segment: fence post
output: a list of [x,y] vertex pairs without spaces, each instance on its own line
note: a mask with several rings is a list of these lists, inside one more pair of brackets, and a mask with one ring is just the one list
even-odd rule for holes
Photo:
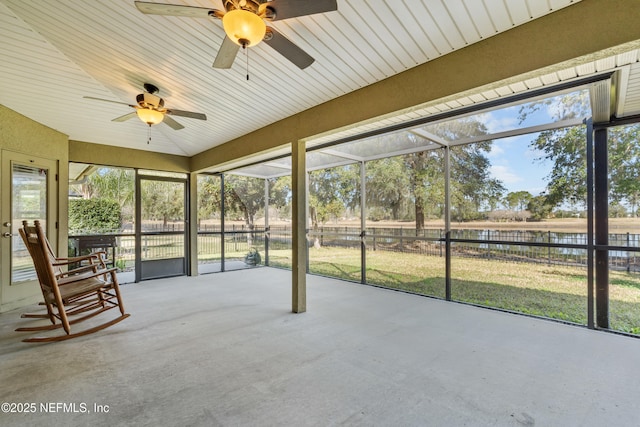
[[[310,250],[309,248],[310,246],[309,235],[309,231],[310,230],[306,229],[305,237],[306,245],[306,273],[309,274],[310,270],[310,258],[309,254]],[[321,236],[322,238],[322,233]]]
[[548,250],[548,265],[551,265],[551,245],[550,247],[551,241],[551,234],[550,229],[547,234],[548,234],[548,245],[549,243]]
[[270,232],[270,226],[266,226],[268,227],[265,227],[265,266],[269,266],[269,252]]
[[373,239],[373,250],[375,251],[377,250],[376,235],[376,229],[374,228],[372,228],[371,231]]
[[490,239],[490,231],[488,228],[487,233],[487,239],[486,237],[487,243],[487,258],[491,259],[491,249],[489,241]]
[[360,234],[361,254],[361,283],[366,285],[366,231],[362,230]]
[[403,227],[401,225],[400,230],[400,251],[403,252],[404,252],[403,232]]
[[451,267],[452,247],[451,236],[451,231],[445,231],[445,246],[446,250],[445,265],[445,298],[448,302],[452,300]]
[[232,227],[233,234],[234,250],[236,252],[238,251],[237,238],[237,234],[235,231],[235,224],[233,224]]
[[[630,253],[631,252],[627,251],[627,266],[626,270],[629,274],[630,270]],[[630,245],[630,234],[628,231],[626,234],[626,246],[629,247]]]

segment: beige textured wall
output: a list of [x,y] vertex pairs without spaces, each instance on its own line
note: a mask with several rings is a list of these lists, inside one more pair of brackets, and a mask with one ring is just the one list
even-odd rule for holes
[[[61,133],[34,121],[0,104],[0,149],[30,155],[35,154],[39,157],[57,161],[58,169],[57,194],[53,195],[58,201],[58,210],[56,220],[59,224],[57,240],[57,248],[67,248],[68,232],[68,140],[67,135]],[[15,302],[3,300],[0,295],[0,307],[10,306]],[[9,188],[8,183],[2,182],[0,188],[0,195]],[[36,297],[40,298],[40,292],[37,287],[32,291]],[[0,253],[0,258],[8,255]],[[0,286],[7,286],[3,282]]]
[[67,135],[63,134],[26,117],[0,104],[0,148],[28,154],[36,154],[41,157],[66,161],[68,160],[68,139]]
[[74,162],[103,165],[147,169],[175,172],[189,172],[189,158],[184,156],[180,156],[134,149],[123,148],[99,144],[71,140],[69,143],[69,161]]

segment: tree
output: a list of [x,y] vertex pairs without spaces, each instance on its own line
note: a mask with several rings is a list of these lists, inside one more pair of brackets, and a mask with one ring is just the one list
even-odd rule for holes
[[548,201],[547,195],[532,196],[528,203],[527,208],[531,215],[531,219],[539,221],[545,219],[549,218],[553,209],[554,205]]
[[[552,130],[541,132],[531,145],[535,149],[543,153],[539,160],[550,161],[553,166],[547,182],[547,203],[556,206],[563,204],[586,206],[587,189],[586,184],[586,129],[583,125],[576,127]],[[635,214],[640,198],[640,124],[608,128],[609,191],[612,202],[629,205],[631,211]],[[525,105],[521,108],[520,115],[521,121],[543,108],[547,108],[555,121],[578,117],[588,117],[590,113],[588,91],[580,91]]]
[[275,207],[278,211],[279,215],[290,218],[290,210],[292,198],[292,194],[291,175],[269,179],[269,204]]
[[[367,163],[367,201],[370,206],[390,209],[393,218],[397,219],[401,208],[413,204],[416,229],[423,229],[427,218],[443,218],[445,202],[445,149],[432,149]],[[500,181],[490,176],[490,164],[487,154],[491,148],[492,141],[463,145],[450,148],[451,195],[452,216],[459,221],[475,219],[480,216],[480,211],[484,206],[493,209],[497,206],[506,190]],[[389,150],[391,146],[400,149],[433,145],[431,140],[452,142],[467,138],[480,136],[488,133],[486,126],[476,117],[467,117],[440,123],[426,125],[417,132],[404,132],[381,136],[376,141],[378,145],[372,146],[371,151]]]
[[[426,218],[443,218],[445,203],[445,149],[431,149],[366,163],[367,190],[367,205],[372,208],[388,210],[393,219],[399,219],[401,211],[413,205],[413,216],[418,230],[424,228]],[[491,177],[487,154],[491,148],[491,141],[452,147],[451,152],[451,198],[454,216],[459,220],[476,219],[484,206],[496,207],[506,190],[500,181]],[[447,122],[426,125],[417,132],[401,132],[383,135],[367,141],[367,152],[380,153],[409,150],[434,145],[433,141],[455,141],[488,133],[485,125],[476,117],[465,117]],[[352,209],[359,204],[359,169],[357,165],[315,171],[310,174],[310,214],[314,228],[325,216],[327,207],[337,196],[346,209]]]
[[[499,199],[506,190],[500,181],[490,176],[490,162],[486,155],[491,149],[491,141],[480,142],[462,146],[456,146],[451,149],[451,190],[452,218],[458,221],[465,221],[479,219],[483,204],[491,200]],[[467,125],[474,125],[471,135],[488,133],[483,123],[472,121]],[[459,136],[460,139],[464,134]]]
[[[264,209],[264,193],[265,183],[264,179],[232,175],[225,175],[225,212],[227,216],[240,215],[245,221],[249,228],[253,228],[256,215]],[[221,176],[211,176],[201,175],[198,179],[198,220],[207,219],[221,214],[222,197],[221,190]],[[277,178],[269,179],[269,204],[280,210],[287,210],[291,200],[291,180],[289,175]]]
[[494,178],[488,180],[487,186],[486,197],[488,206],[490,212],[495,211],[504,198],[504,194],[506,191],[506,189],[502,183],[502,182]]
[[336,217],[343,213],[346,209],[355,209],[360,203],[359,199],[360,189],[360,173],[358,164],[330,168],[309,172],[309,213],[313,228],[317,230],[320,223],[324,223],[332,217]]
[[409,174],[410,187],[413,198],[415,213],[416,230],[424,229],[425,219],[430,214],[441,217],[444,205],[444,150],[438,149],[409,154],[404,156],[404,162]]
[[255,220],[256,213],[264,208],[265,204],[265,184],[264,179],[244,176],[232,175],[225,175],[225,208],[232,212],[235,211],[241,214],[245,222],[249,229],[253,229]]
[[623,218],[627,216],[627,212],[626,208],[617,202],[613,202],[613,203],[609,205],[608,213],[610,218]]
[[141,184],[141,213],[143,221],[156,220],[162,220],[162,229],[166,231],[169,221],[175,220],[183,222],[185,218],[185,206],[184,187],[183,183],[151,180],[143,180]]
[[625,203],[629,205],[631,213],[636,217],[638,213],[637,210],[640,199],[640,125],[636,124],[633,125],[610,128],[608,132],[609,150],[610,195],[611,199],[615,203],[621,204]]
[[552,170],[547,177],[547,202],[555,207],[563,203],[586,206],[586,197],[587,193],[586,182],[586,131],[584,127],[575,127],[541,132],[531,144],[535,149],[545,153],[538,159],[552,161]]
[[366,164],[366,199],[367,207],[372,208],[378,208],[384,211],[389,211],[391,219],[396,220],[400,219],[400,214],[401,210],[406,203],[410,195],[409,180],[402,157],[397,156],[368,162]]
[[[543,204],[537,199],[534,204],[538,207],[549,205],[553,208],[563,203],[578,204],[586,205],[586,130],[583,126],[549,130],[541,132],[531,144],[533,149],[542,153],[537,161],[548,161],[552,163],[552,171],[547,177],[547,188]],[[579,117],[587,117],[590,113],[588,91],[578,91],[526,104],[521,107],[519,117],[521,123],[525,122],[530,116],[544,109],[554,121],[559,121]],[[532,213],[535,219],[536,214]]]
[[133,222],[134,218],[134,208],[135,186],[134,171],[130,169],[107,167],[100,167],[93,173],[87,177],[85,181],[81,184],[72,185],[73,188],[82,195],[84,199],[99,198],[117,201],[121,212],[123,221]]
[[510,192],[505,196],[505,200],[509,209],[522,211],[526,210],[529,203],[533,196],[527,191],[519,191],[515,192]]
[[[491,149],[492,141],[455,146],[450,149],[450,172],[451,176],[450,185],[451,213],[453,219],[459,221],[465,221],[479,218],[483,206],[496,206],[505,190],[503,184],[498,180],[490,176],[490,162],[487,156]],[[471,137],[487,135],[488,131],[484,123],[474,116],[470,116],[426,126],[425,130],[441,139],[452,142]],[[431,188],[431,197],[438,197],[439,203],[435,205],[443,206],[444,200],[444,150],[433,150],[434,161],[427,166],[430,170],[428,174]],[[416,220],[417,229],[424,225],[419,223],[417,215]],[[427,201],[433,205],[434,200]],[[417,162],[411,166],[418,166]]]
[[208,219],[221,214],[221,178],[216,175],[198,175],[197,190],[198,200],[197,207],[198,223],[200,226],[201,220]]

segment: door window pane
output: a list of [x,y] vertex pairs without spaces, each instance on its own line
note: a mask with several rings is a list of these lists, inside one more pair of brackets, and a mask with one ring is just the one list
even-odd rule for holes
[[17,164],[13,164],[12,169],[12,263],[12,284],[36,279],[36,274],[30,256],[18,232],[23,220],[33,221],[39,220],[46,231],[47,209],[47,169]]

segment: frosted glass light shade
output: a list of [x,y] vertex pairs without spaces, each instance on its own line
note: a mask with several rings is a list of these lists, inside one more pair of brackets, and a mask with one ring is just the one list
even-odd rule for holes
[[140,120],[149,125],[153,125],[163,122],[164,114],[156,110],[144,108],[140,108],[136,110],[137,115],[140,119]]
[[235,9],[225,14],[222,19],[225,32],[230,39],[235,43],[242,46],[252,46],[257,44],[264,39],[266,31],[266,25],[262,18],[254,13],[240,9]]

